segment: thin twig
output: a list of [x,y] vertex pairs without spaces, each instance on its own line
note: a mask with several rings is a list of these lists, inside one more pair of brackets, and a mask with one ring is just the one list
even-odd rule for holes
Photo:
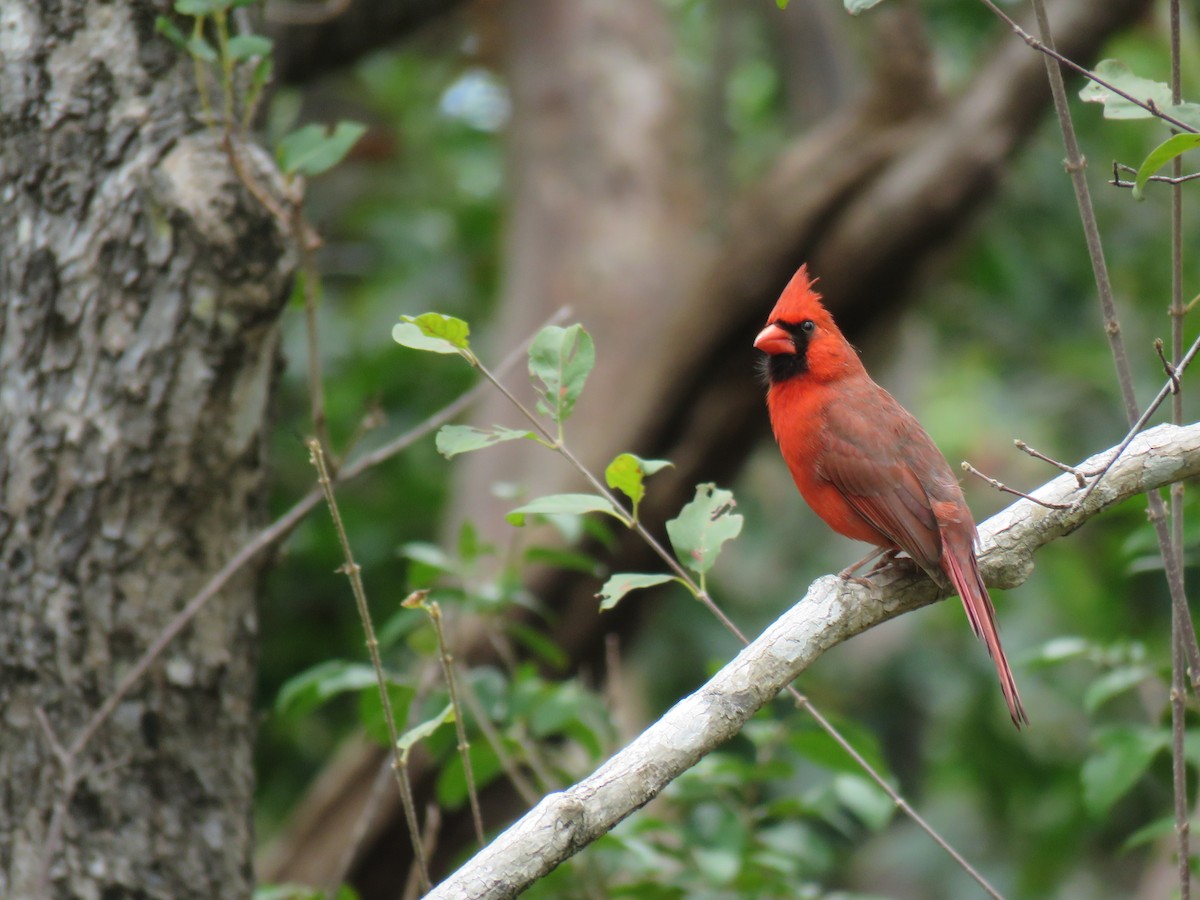
[[52,754],[61,768],[64,787],[55,801],[40,858],[37,882],[39,895],[47,895],[50,877],[50,867],[62,837],[68,805],[80,778],[76,768],[76,757],[63,747],[43,709],[39,706],[35,709],[35,714]]
[[343,553],[344,563],[341,569],[348,577],[365,635],[367,647],[376,679],[393,758],[393,768],[409,830],[422,887],[427,892],[431,886],[427,863],[407,774],[404,756],[399,746],[399,735],[388,691],[388,678],[383,666],[361,576],[361,568],[354,559],[338,505],[321,443],[314,437],[306,441],[337,535]]
[[1028,33],[1013,19],[991,0],[980,1],[999,18],[1006,23],[1012,32],[1029,46],[1042,53],[1050,60],[1054,60],[1125,100],[1145,110],[1154,116],[1185,132],[1196,133],[1197,129],[1164,112],[1151,101],[1137,98],[1096,74],[1059,53],[1054,47],[1047,28],[1043,27],[1042,16],[1039,16],[1039,29],[1042,35],[1041,40]]
[[[1189,802],[1185,750],[1185,669],[1187,665],[1184,636],[1190,624],[1185,597],[1183,604],[1173,603],[1172,628],[1172,675],[1171,688],[1173,779],[1178,875],[1181,900],[1190,900],[1191,890]],[[1169,310],[1171,321],[1172,363],[1163,356],[1162,340],[1156,341],[1156,347],[1172,386],[1172,423],[1180,426],[1183,420],[1182,389],[1179,375],[1183,344],[1182,233],[1182,187],[1177,183],[1171,189],[1171,302]],[[1174,569],[1178,570],[1182,594],[1183,520],[1183,486],[1181,482],[1170,487],[1171,540],[1163,552],[1171,557]],[[1182,103],[1180,56],[1180,15],[1179,0],[1169,0],[1172,104]],[[1182,159],[1177,155],[1172,162],[1172,175],[1177,178],[1182,177]]]
[[1101,469],[1095,473],[1094,479],[1076,502],[1081,504],[1089,498],[1107,473],[1149,421],[1165,400],[1174,393],[1174,388],[1179,379],[1200,351],[1200,336],[1198,336],[1181,360],[1173,365],[1174,371],[1173,377],[1166,382],[1143,412],[1137,418],[1130,427],[1124,438]]
[[465,704],[470,710],[485,739],[496,755],[501,767],[524,803],[531,807],[537,803],[541,795],[530,782],[506,748],[503,738],[496,729],[469,680],[465,679],[459,684]]
[[[431,855],[435,852],[442,821],[441,809],[436,802],[429,802],[426,808],[425,828],[421,839]],[[403,897],[406,900],[415,900],[421,892],[415,869],[409,872]]]
[[[1159,338],[1154,341],[1154,347],[1169,381],[1171,395],[1179,395],[1181,384],[1179,374],[1174,365],[1166,358],[1163,339]],[[1182,305],[1181,300],[1178,313],[1173,302],[1170,315],[1182,318]],[[1181,424],[1177,422],[1173,424]]]
[[[1119,172],[1124,171],[1134,173],[1138,172],[1136,168],[1114,161],[1113,166],[1113,178],[1108,183],[1112,186],[1122,188],[1132,188],[1136,186],[1136,180],[1127,181],[1120,178]],[[1200,178],[1200,172],[1184,175],[1173,176],[1157,175],[1152,175],[1146,180],[1173,185],[1183,184]]]
[[434,600],[425,607],[434,627],[439,649],[439,655],[454,717],[458,742],[458,751],[463,764],[465,780],[477,839],[481,848],[486,844],[481,811],[469,752],[470,748],[465,729],[465,724],[458,693],[452,657],[446,641],[440,605]]
[[334,472],[338,468],[329,436],[325,407],[325,396],[320,355],[319,332],[317,317],[317,309],[320,299],[320,274],[316,265],[315,250],[306,244],[304,237],[308,229],[301,206],[297,204],[294,208],[292,222],[292,232],[297,245],[301,250],[301,276],[305,315],[310,408],[314,432],[326,456],[334,458]]
[[[327,898],[335,897],[347,874],[354,863],[370,831],[384,799],[392,773],[392,760],[385,757],[384,761],[373,780],[366,802],[357,816],[350,838],[345,844],[324,892]],[[428,853],[428,844],[424,842]]]
[[1077,467],[1067,464],[1050,457],[1031,447],[1024,440],[1016,439],[1013,444],[1017,449],[1034,458],[1038,459],[1074,476],[1079,487],[1083,488],[1086,484],[1086,478],[1096,476],[1100,471],[1086,472],[1081,470]]
[[1011,494],[1028,500],[1045,508],[1058,509],[1070,508],[1070,504],[1060,504],[1043,501],[1034,496],[1008,486],[997,480],[986,475],[967,461],[962,461],[961,465],[963,470],[981,479],[998,491]]
[[[1061,70],[1053,57],[1046,55],[1045,62],[1053,99],[1067,154],[1067,168],[1073,187],[1104,318],[1105,328],[1128,421],[1135,426],[1140,418],[1130,365],[1122,337],[1099,231],[1084,170],[1085,163],[1076,138]],[[1200,689],[1200,646],[1188,611],[1181,566],[1171,550],[1172,539],[1166,521],[1166,506],[1157,490],[1147,493],[1150,519],[1154,525],[1156,536],[1166,572],[1173,613],[1184,628],[1183,638],[1186,655],[1191,665],[1193,691]],[[1043,0],[1032,0],[1042,42],[1048,50],[1053,50],[1053,39]],[[1090,493],[1100,481],[1099,476],[1084,493]],[[1185,362],[1181,359],[1175,371],[1183,372]],[[989,0],[982,0],[1002,16]],[[1184,125],[1183,130],[1193,131]]]

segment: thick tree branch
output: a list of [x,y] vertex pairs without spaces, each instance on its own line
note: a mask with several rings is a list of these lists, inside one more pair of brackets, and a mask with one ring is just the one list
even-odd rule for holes
[[[805,596],[699,690],[683,700],[595,773],[567,790],[551,794],[432,892],[428,897],[508,898],[518,893],[652,799],[670,782],[740,730],[744,723],[830,648],[875,625],[940,599],[935,585],[909,565],[898,565],[881,572],[870,588],[827,575],[813,582]],[[1182,427],[1164,424],[1141,435],[1085,504],[1071,505],[1081,492],[1073,476],[1065,473],[1033,493],[1040,501],[1063,504],[1065,508],[1048,508],[1021,499],[981,525],[981,567],[988,585],[1007,589],[1021,584],[1032,572],[1034,551],[1069,533],[1114,504],[1144,492],[1200,474],[1200,423]],[[1081,465],[1088,470],[1107,457],[1104,451]]]

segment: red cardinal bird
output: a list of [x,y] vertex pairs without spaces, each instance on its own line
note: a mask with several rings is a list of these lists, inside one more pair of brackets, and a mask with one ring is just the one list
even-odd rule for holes
[[876,545],[881,549],[841,574],[846,576],[881,552],[905,552],[940,585],[948,579],[962,599],[971,627],[991,654],[1012,719],[1017,726],[1029,722],[999,638],[993,605],[981,576],[975,553],[977,530],[958,483],[943,455],[913,416],[871,378],[825,308],[802,266],[784,291],[753,346],[767,354],[768,406],[772,426],[784,459],[802,496],[817,514],[837,533]]

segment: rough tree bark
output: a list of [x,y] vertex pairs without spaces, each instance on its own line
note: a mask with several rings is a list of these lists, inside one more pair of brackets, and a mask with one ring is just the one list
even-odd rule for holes
[[264,423],[278,362],[277,317],[287,296],[292,261],[275,222],[235,178],[219,140],[196,125],[192,66],[154,31],[157,7],[140,1],[41,3],[19,1],[0,5],[0,304],[0,844],[0,896],[199,898],[248,896],[252,885],[252,762],[256,572],[248,569],[203,612],[72,759],[66,756],[114,685],[203,579],[236,550],[263,508]]

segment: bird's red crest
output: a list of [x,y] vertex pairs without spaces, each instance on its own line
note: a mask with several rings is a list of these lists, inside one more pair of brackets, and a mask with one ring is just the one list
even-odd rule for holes
[[806,264],[801,266],[785,288],[770,315],[768,322],[782,321],[795,323],[807,319],[813,320],[816,324],[836,329],[831,316],[821,302],[821,295],[814,290],[814,280],[810,279]]

